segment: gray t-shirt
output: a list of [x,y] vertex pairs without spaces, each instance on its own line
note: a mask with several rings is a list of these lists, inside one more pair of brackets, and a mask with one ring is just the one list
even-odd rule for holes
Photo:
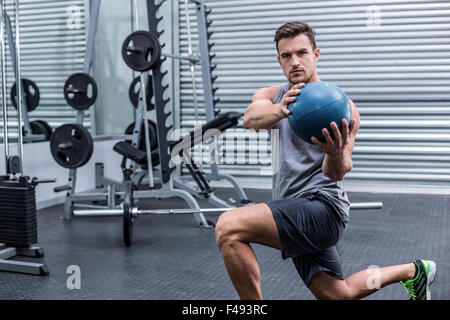
[[[309,144],[300,139],[292,130],[286,117],[274,125],[271,129],[279,129],[279,152],[278,167],[273,177],[273,199],[280,199],[296,197],[302,197],[313,194],[333,207],[346,224],[349,219],[350,202],[344,189],[341,181],[333,181],[322,172],[322,165],[325,154],[319,146],[313,144]],[[273,103],[280,103],[284,94],[289,90],[289,84],[284,84],[273,100]],[[272,140],[272,146],[276,145]]]

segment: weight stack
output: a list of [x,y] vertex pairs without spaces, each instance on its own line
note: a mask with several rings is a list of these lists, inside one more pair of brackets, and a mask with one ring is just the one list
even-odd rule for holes
[[28,177],[23,176],[16,180],[10,180],[10,176],[0,176],[0,242],[12,247],[28,247],[33,244],[37,243],[38,240],[35,187],[28,182]]

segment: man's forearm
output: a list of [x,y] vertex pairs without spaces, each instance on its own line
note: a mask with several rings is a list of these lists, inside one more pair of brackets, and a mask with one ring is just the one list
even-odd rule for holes
[[278,106],[268,101],[258,101],[249,105],[245,112],[243,122],[243,126],[248,129],[260,130],[261,129],[269,129],[275,124],[283,118],[281,117]]
[[351,154],[335,155],[332,156],[326,153],[322,166],[322,170],[326,176],[335,181],[340,181],[344,179],[345,174],[352,170],[352,163]]

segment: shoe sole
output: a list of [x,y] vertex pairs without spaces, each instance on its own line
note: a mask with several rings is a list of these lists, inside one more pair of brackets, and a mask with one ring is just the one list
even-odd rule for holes
[[437,268],[435,262],[431,261],[429,261],[430,267],[430,271],[428,275],[426,291],[427,300],[431,300],[431,294],[430,285],[435,281]]

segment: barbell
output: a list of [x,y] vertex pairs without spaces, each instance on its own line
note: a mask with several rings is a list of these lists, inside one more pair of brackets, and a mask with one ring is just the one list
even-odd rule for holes
[[[116,209],[89,209],[73,210],[73,216],[94,217],[110,217],[119,216],[123,217],[123,234],[125,245],[130,247],[132,240],[132,233],[134,219],[141,215],[156,215],[179,214],[190,214],[212,212],[223,212],[236,208],[234,207],[210,208],[191,208],[169,209],[140,209],[136,207],[131,207],[128,202],[123,202],[120,208]],[[353,210],[366,209],[381,209],[383,206],[381,202],[362,202],[360,203],[352,203],[349,208]],[[213,226],[215,225],[211,221],[207,221]]]

